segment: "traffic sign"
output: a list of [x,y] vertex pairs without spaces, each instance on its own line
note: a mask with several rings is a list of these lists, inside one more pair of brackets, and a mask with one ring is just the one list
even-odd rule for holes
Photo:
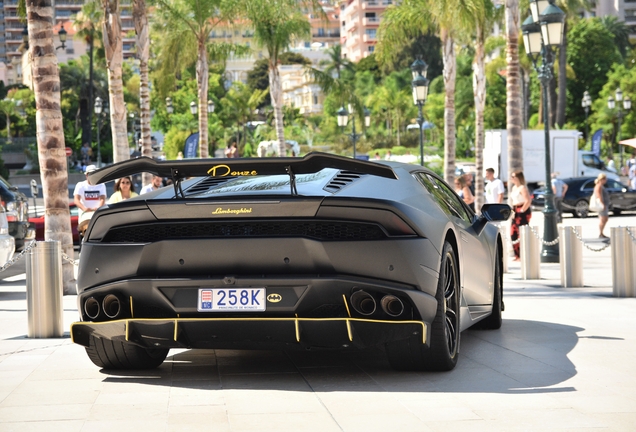
[[68,147],[65,147],[65,153],[67,157],[70,157],[71,156],[73,152],[72,148]]

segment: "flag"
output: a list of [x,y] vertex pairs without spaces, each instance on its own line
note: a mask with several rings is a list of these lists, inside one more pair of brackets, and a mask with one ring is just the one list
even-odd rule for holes
[[603,132],[602,129],[598,129],[593,135],[591,140],[592,144],[592,152],[598,156],[599,157],[600,157],[601,149],[601,141]]
[[184,158],[196,158],[197,151],[199,138],[199,132],[191,134],[186,140],[185,143],[184,154]]

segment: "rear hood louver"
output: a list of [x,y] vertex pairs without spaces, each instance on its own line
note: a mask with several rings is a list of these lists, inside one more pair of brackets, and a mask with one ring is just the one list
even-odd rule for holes
[[219,185],[227,182],[234,179],[236,177],[206,177],[201,181],[192,186],[186,190],[186,196],[190,196],[209,191]]
[[345,171],[341,171],[335,176],[332,179],[324,188],[324,190],[334,193],[339,191],[351,184],[355,181],[359,179],[365,175],[363,174],[359,174],[355,172],[351,171]]

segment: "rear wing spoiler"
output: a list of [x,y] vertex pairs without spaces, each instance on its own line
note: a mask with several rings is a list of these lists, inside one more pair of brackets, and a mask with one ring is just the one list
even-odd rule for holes
[[159,161],[146,157],[142,157],[125,161],[99,169],[88,174],[88,179],[91,184],[97,184],[144,172],[148,172],[161,177],[170,177],[176,184],[188,177],[208,177],[282,175],[290,175],[293,181],[293,175],[314,173],[326,168],[331,168],[393,179],[397,179],[397,176],[391,167],[379,163],[363,161],[341,156],[318,152],[312,152],[301,158],[294,157],[276,158],[198,159]]

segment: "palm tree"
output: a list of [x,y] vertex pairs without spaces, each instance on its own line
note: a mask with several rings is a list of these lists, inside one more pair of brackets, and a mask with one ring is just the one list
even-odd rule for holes
[[393,56],[399,46],[403,46],[414,37],[422,35],[431,30],[436,30],[442,42],[443,61],[444,65],[443,76],[445,87],[444,135],[444,177],[447,182],[453,183],[455,167],[455,142],[456,138],[455,107],[455,95],[456,65],[455,42],[457,36],[461,30],[471,28],[473,19],[471,2],[460,0],[406,0],[397,6],[392,6],[386,9],[380,27],[379,60],[385,61]]
[[[68,187],[67,164],[59,90],[60,86],[55,49],[53,42],[53,20],[55,16],[53,0],[41,0],[37,2],[27,2],[26,9],[27,16],[31,65],[36,105],[37,138],[41,178],[45,208],[45,239],[61,242],[63,253],[74,257],[68,201]],[[63,294],[72,294],[76,292],[73,267],[67,260],[63,260]],[[40,54],[32,55],[33,51]]]
[[229,90],[224,99],[224,110],[226,113],[226,119],[234,121],[232,122],[242,129],[242,135],[243,138],[242,147],[239,141],[239,154],[243,154],[242,150],[245,146],[247,142],[247,123],[254,119],[254,112],[264,99],[269,90],[253,90],[245,84],[236,81]]
[[11,116],[15,116],[18,115],[18,110],[16,104],[14,100],[9,98],[4,98],[6,99],[0,100],[0,113],[4,114],[6,118],[7,144],[12,142],[11,129]]
[[[279,144],[279,155],[286,155],[286,146],[284,136],[283,114],[282,107],[282,87],[278,67],[280,55],[295,41],[309,36],[311,31],[311,27],[307,17],[298,10],[299,2],[295,0],[236,0],[235,6],[240,9],[242,16],[249,21],[254,31],[254,41],[258,46],[267,50],[268,66],[271,102],[273,107],[276,133]],[[320,5],[314,4],[315,10],[322,11]]]
[[[89,74],[88,97],[84,109],[88,110],[88,123],[85,128],[82,124],[82,142],[88,142],[92,146],[92,129],[93,107],[93,87],[94,79],[93,58],[95,41],[100,40],[102,36],[97,24],[102,21],[103,15],[102,11],[97,1],[89,1],[83,5],[81,11],[75,17],[73,24],[76,30],[76,36],[85,40],[89,48]],[[80,118],[86,118],[80,114]],[[82,104],[79,108],[82,109]]]
[[161,51],[159,57],[160,63],[159,79],[164,81],[160,91],[165,92],[174,79],[176,72],[195,63],[198,94],[199,156],[203,158],[208,158],[208,115],[207,110],[208,100],[209,60],[218,61],[224,61],[232,53],[242,55],[248,52],[248,48],[224,42],[210,42],[210,34],[219,25],[226,26],[235,19],[236,12],[234,7],[223,0],[154,0],[158,7],[157,12],[161,29]]
[[475,145],[476,167],[475,192],[475,208],[479,211],[484,202],[483,158],[484,138],[485,133],[484,124],[484,114],[486,99],[486,69],[485,65],[486,49],[486,40],[492,28],[494,21],[497,17],[497,10],[494,4],[491,0],[483,0],[474,2],[475,47],[475,54],[473,64],[473,91],[475,107]]
[[108,74],[109,90],[109,102],[111,121],[111,130],[113,142],[113,159],[116,163],[130,158],[129,146],[127,132],[127,120],[126,105],[124,99],[123,78],[123,42],[120,15],[119,0],[101,0],[104,13],[104,19],[102,24],[103,40]]
[[506,58],[507,62],[506,77],[506,104],[507,126],[508,161],[508,172],[511,172],[523,169],[522,139],[522,131],[523,123],[521,105],[520,66],[519,61],[519,41],[520,25],[519,0],[505,0],[506,45]]
[[[152,157],[150,118],[149,70],[148,65],[150,49],[149,27],[145,0],[133,0],[132,6],[133,8],[132,12],[136,35],[136,42],[137,58],[139,59],[140,81],[140,121],[142,146],[141,151],[142,156]],[[152,173],[144,172],[142,175],[142,184],[145,186],[151,183],[152,177]]]
[[[385,79],[384,84],[368,97],[367,102],[373,109],[374,112],[381,112],[386,111],[396,128],[397,136],[397,145],[400,146],[400,134],[403,124],[407,117],[407,114],[414,109],[410,92],[410,88],[405,83],[403,74],[398,72],[394,72]],[[410,71],[408,75],[410,79]]]

